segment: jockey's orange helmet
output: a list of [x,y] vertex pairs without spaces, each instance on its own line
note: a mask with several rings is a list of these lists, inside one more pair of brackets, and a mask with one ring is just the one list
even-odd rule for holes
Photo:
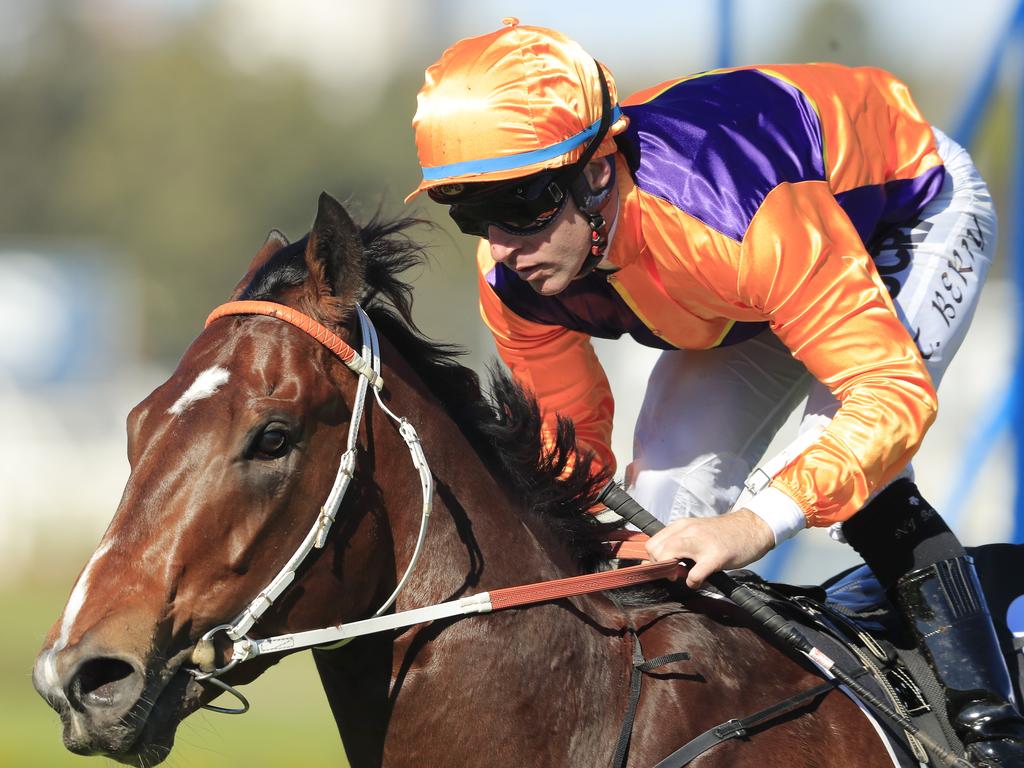
[[[614,136],[627,128],[628,120],[619,110],[614,80],[608,70],[596,62],[578,43],[551,29],[521,25],[510,17],[503,28],[488,34],[461,40],[446,50],[438,61],[427,69],[413,124],[423,179],[406,201],[423,191],[441,187],[457,194],[464,184],[515,179],[578,162],[602,127],[607,129],[592,157],[602,157],[615,151]],[[603,104],[610,104],[611,115],[603,115]]]

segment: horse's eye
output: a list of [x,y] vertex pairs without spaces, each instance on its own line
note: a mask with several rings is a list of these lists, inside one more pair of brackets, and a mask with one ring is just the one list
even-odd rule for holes
[[255,458],[266,459],[275,459],[283,456],[290,450],[290,445],[287,432],[280,428],[270,427],[259,434],[254,441],[252,452]]

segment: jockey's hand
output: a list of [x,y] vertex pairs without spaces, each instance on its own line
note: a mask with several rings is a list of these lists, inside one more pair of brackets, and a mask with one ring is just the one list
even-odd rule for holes
[[774,534],[766,523],[744,507],[717,517],[699,518],[686,518],[674,521],[650,538],[646,545],[651,561],[690,559],[695,563],[689,571],[686,581],[688,586],[695,589],[701,586],[708,576],[720,570],[743,567],[765,555],[775,545]]

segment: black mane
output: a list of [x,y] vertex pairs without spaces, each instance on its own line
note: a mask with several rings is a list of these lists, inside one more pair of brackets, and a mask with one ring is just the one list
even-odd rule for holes
[[[603,475],[590,477],[588,455],[567,470],[576,456],[575,432],[570,420],[560,418],[554,445],[547,448],[541,439],[541,414],[535,398],[516,383],[500,365],[490,366],[487,395],[476,373],[457,361],[464,351],[458,346],[435,342],[422,334],[412,319],[412,287],[399,277],[402,272],[425,261],[425,253],[405,232],[422,221],[408,217],[386,222],[376,217],[359,231],[365,252],[365,292],[361,304],[380,331],[418,374],[496,476],[526,508],[556,530],[572,551],[582,570],[591,570],[608,557],[598,534],[612,526],[602,526],[586,513],[607,478]],[[306,242],[305,238],[279,250],[254,276],[239,298],[270,301],[283,288],[301,285],[308,275],[303,256]]]

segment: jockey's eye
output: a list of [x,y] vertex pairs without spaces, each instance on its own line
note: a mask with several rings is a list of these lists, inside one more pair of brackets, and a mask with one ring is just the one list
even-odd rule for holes
[[251,457],[264,460],[281,458],[289,452],[291,445],[288,433],[283,425],[272,424],[256,435],[251,448]]

